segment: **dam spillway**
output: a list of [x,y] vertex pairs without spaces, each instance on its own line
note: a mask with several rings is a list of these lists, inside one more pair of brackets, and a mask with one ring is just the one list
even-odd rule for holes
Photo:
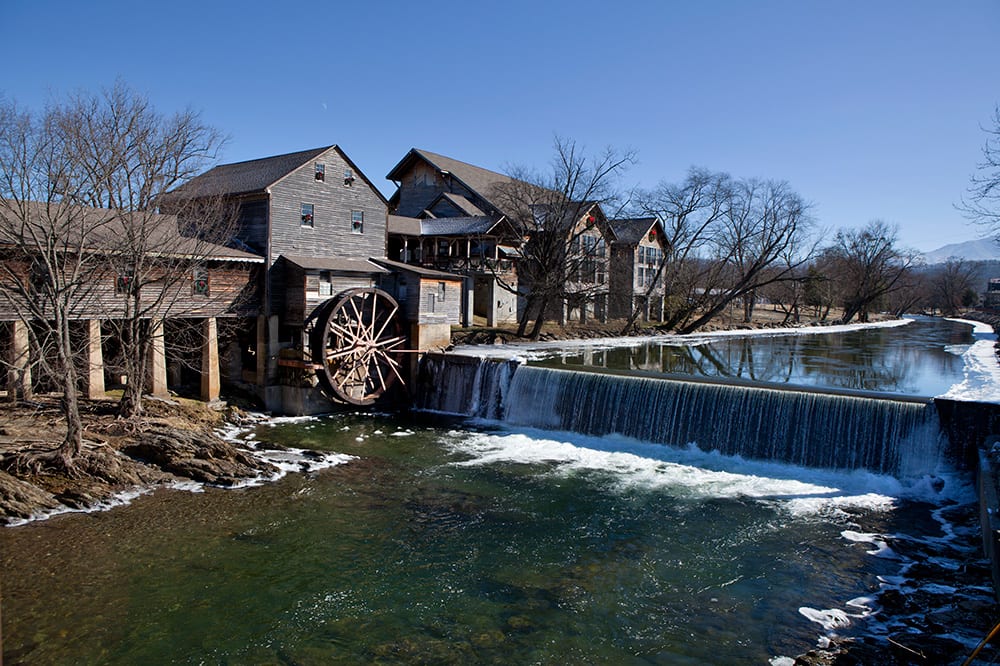
[[498,420],[513,426],[577,432],[597,436],[615,435],[676,447],[698,446],[702,450],[751,459],[775,461],[810,467],[869,471],[903,477],[935,473],[947,444],[933,402],[854,392],[823,392],[748,385],[744,383],[693,381],[671,378],[574,371],[521,365],[516,362],[449,355],[429,357],[424,360],[420,409]]

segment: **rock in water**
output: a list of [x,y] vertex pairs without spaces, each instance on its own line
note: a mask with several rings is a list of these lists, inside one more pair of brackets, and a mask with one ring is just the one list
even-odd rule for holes
[[244,480],[254,478],[262,472],[272,472],[276,469],[214,435],[159,426],[151,429],[140,435],[135,443],[123,447],[122,452],[130,456],[158,466],[167,472],[201,482],[225,486],[230,486]]

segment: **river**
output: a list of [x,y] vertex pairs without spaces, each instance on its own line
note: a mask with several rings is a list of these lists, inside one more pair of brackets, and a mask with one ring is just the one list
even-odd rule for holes
[[[4,664],[267,663],[300,664],[410,663],[782,664],[836,635],[895,635],[906,623],[880,617],[874,595],[890,586],[909,596],[930,585],[907,574],[915,562],[929,559],[966,576],[949,588],[949,599],[991,600],[990,583],[978,561],[974,498],[967,479],[942,466],[934,474],[902,479],[859,471],[833,471],[741,459],[686,447],[509,426],[494,421],[354,413],[295,420],[277,420],[229,434],[256,443],[296,446],[349,455],[340,465],[243,489],[160,490],[108,511],[65,515],[1,531]],[[954,637],[970,648],[983,633],[981,627],[953,627]]]

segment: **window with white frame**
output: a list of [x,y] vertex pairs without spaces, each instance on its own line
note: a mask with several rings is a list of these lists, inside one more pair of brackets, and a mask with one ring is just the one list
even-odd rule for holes
[[351,229],[353,233],[361,234],[364,230],[364,211],[351,211]]
[[301,203],[301,226],[306,227],[314,227],[314,205],[310,203]]

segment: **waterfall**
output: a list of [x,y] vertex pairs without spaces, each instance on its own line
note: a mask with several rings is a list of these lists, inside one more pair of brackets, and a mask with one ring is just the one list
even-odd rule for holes
[[503,418],[505,396],[515,369],[520,361],[459,356],[427,355],[421,362],[418,378],[417,408],[429,411],[498,420]]
[[568,431],[600,436],[614,433],[644,441],[682,447],[693,443],[703,450],[755,459],[785,462],[804,466],[843,469],[862,469],[904,477],[935,472],[944,444],[933,403],[762,387],[550,369],[485,359],[468,359],[455,363],[455,356],[426,363],[426,377],[434,389],[424,392],[424,409],[502,420],[512,425]]

